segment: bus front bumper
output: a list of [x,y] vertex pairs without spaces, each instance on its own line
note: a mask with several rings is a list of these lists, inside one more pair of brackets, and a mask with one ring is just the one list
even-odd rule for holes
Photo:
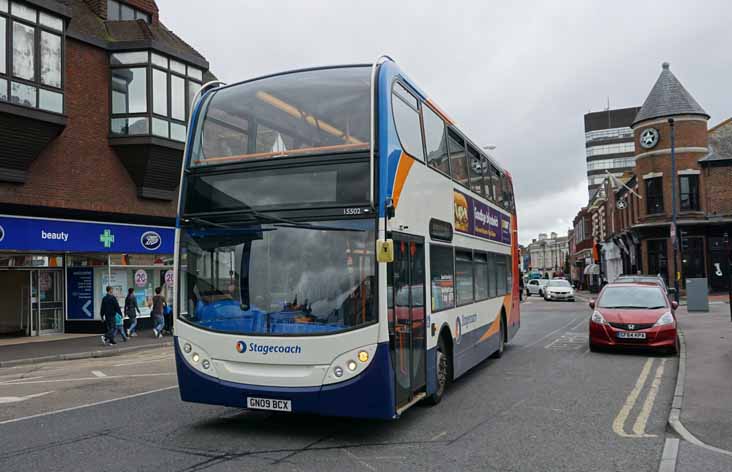
[[190,366],[181,353],[176,338],[175,347],[176,365],[181,397],[183,401],[227,406],[238,408],[246,408],[248,397],[291,401],[292,413],[305,413],[329,416],[338,416],[383,419],[392,419],[396,417],[393,381],[394,377],[390,367],[388,343],[379,343],[373,360],[363,373],[349,380],[339,383],[314,387],[272,387],[234,383],[203,374]]

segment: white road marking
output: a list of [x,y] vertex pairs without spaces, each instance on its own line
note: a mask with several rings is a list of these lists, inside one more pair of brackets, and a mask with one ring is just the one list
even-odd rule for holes
[[44,396],[53,392],[52,390],[48,392],[38,393],[25,396],[4,397],[0,397],[0,404],[16,403],[39,397]]
[[521,347],[518,349],[526,349],[535,346],[554,334],[562,330],[567,328],[568,326],[577,321],[576,317],[568,323],[559,328],[558,328],[543,336],[537,340],[531,343]]
[[0,426],[23,421],[62,413],[101,405],[118,401],[125,400],[178,388],[179,386],[176,385],[153,390],[111,399],[81,405],[43,413],[1,421],[0,422]]
[[582,327],[586,324],[587,320],[585,319],[583,319],[583,320],[571,329],[575,330],[578,329]]
[[116,364],[113,364],[113,367],[129,366],[143,364],[147,364],[152,363],[157,361],[161,361],[165,360],[172,359],[172,355],[166,355],[164,356],[147,358],[147,359],[135,361]]
[[633,433],[642,437],[654,437],[657,435],[645,434],[645,428],[656,398],[662,378],[664,370],[664,365],[667,359],[663,359],[656,370],[655,376],[641,410],[633,426]]
[[8,380],[2,381],[0,383],[5,384],[10,384],[21,381],[25,381],[39,379],[43,378],[43,376],[35,376],[33,377],[22,377],[15,379]]
[[624,425],[630,413],[638,398],[647,379],[654,359],[648,358],[643,367],[640,375],[634,387],[627,397],[623,406],[614,420],[612,426],[615,433],[622,437],[636,437],[638,436],[624,433]]
[[364,461],[360,458],[347,449],[343,449],[344,452],[353,459],[361,465],[370,470],[373,472],[376,472],[377,469],[366,462]]
[[440,438],[446,435],[447,435],[447,431],[444,431],[440,433],[431,438],[430,441],[435,441]]
[[145,377],[164,376],[175,375],[175,372],[165,372],[163,373],[135,374],[125,375],[110,375],[102,377],[87,377],[64,379],[35,380],[33,381],[15,381],[11,383],[5,382],[0,382],[0,386],[7,385],[19,385],[34,384],[47,383],[70,382],[76,381],[99,380],[108,380],[128,378]]
[[94,376],[99,378],[106,377],[108,376],[101,371],[97,370],[92,370],[91,372]]

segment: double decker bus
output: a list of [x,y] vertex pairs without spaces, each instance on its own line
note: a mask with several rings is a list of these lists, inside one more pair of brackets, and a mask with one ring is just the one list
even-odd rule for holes
[[213,84],[204,87],[192,113],[183,166],[176,238],[175,352],[181,399],[187,401],[254,409],[393,420],[417,402],[439,403],[449,382],[490,356],[499,357],[520,326],[516,217],[511,176],[469,139],[390,58],[382,57],[374,64],[316,68],[279,73],[230,85]]

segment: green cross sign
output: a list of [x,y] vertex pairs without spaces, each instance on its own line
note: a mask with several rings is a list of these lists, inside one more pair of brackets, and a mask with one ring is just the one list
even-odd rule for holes
[[105,248],[110,248],[114,242],[115,241],[115,237],[114,236],[109,229],[105,229],[103,233],[100,235],[99,240],[103,243]]

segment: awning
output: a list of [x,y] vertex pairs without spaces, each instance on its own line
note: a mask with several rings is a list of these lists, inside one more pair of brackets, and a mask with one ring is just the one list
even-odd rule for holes
[[593,263],[585,267],[584,271],[584,275],[599,275],[600,273],[600,266],[597,264]]

